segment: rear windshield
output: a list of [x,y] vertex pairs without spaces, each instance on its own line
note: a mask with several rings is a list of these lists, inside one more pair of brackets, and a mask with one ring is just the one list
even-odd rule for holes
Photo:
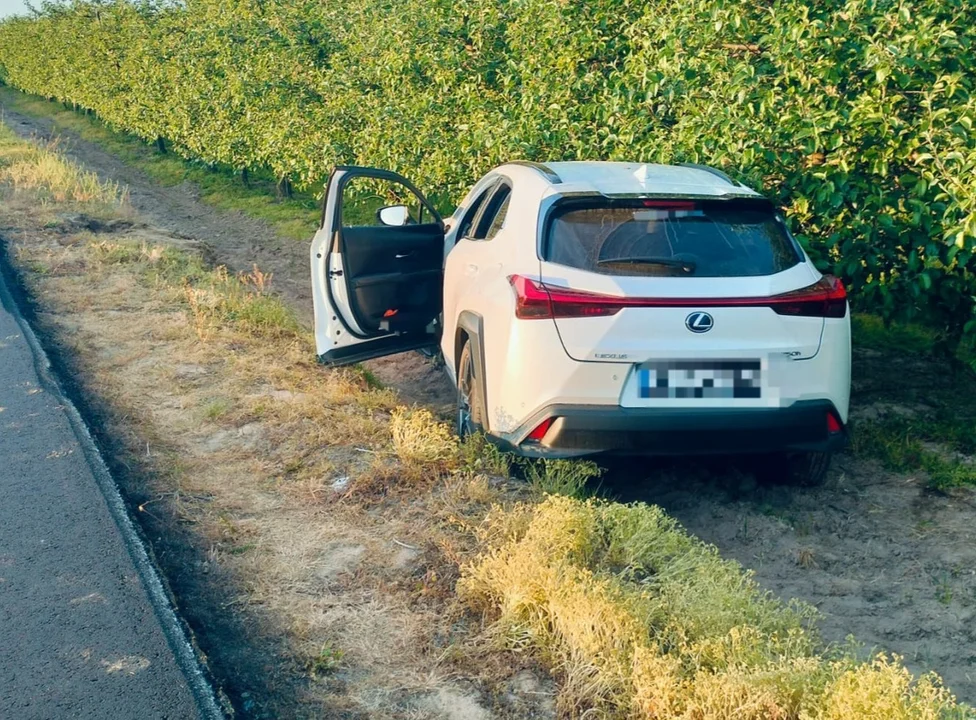
[[775,216],[772,205],[765,201],[669,201],[643,200],[622,202],[604,200],[557,206],[547,225],[544,254],[548,261],[598,273],[612,275],[723,277],[743,277],[772,275],[795,266],[802,260],[794,243]]

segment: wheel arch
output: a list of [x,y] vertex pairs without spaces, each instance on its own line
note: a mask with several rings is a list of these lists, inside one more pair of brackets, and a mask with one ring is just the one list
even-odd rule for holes
[[485,405],[484,432],[490,432],[490,415],[488,403],[486,364],[484,350],[484,322],[482,316],[471,311],[463,311],[459,316],[456,326],[454,344],[454,356],[453,360],[456,380],[459,384],[459,377],[461,352],[465,343],[472,343],[472,356],[475,366],[475,371]]

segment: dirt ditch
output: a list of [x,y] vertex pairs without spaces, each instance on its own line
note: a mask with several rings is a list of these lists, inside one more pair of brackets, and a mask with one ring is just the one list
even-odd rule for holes
[[[760,583],[779,596],[800,598],[817,606],[823,614],[822,633],[829,642],[841,642],[851,634],[867,645],[903,655],[912,671],[937,670],[961,700],[976,703],[976,523],[976,502],[968,491],[949,495],[927,490],[924,476],[889,473],[874,462],[848,453],[838,457],[824,488],[806,489],[759,482],[746,466],[721,460],[703,462],[615,463],[602,484],[606,492],[621,499],[659,503],[696,535],[718,546],[723,554],[754,570]],[[274,276],[274,287],[307,323],[311,317],[306,244],[281,238],[266,224],[238,213],[219,211],[202,202],[193,184],[165,187],[101,148],[70,133],[63,133],[67,155],[104,178],[128,185],[132,206],[153,224],[175,235],[205,241],[215,260],[235,270],[249,270],[254,263]],[[408,400],[442,409],[453,403],[453,394],[440,370],[414,353],[369,364],[374,373]],[[4,121],[22,137],[51,137],[52,120],[23,115],[4,108]],[[856,395],[854,411],[863,415],[874,411],[876,396]],[[874,371],[870,356],[856,357],[855,375]]]

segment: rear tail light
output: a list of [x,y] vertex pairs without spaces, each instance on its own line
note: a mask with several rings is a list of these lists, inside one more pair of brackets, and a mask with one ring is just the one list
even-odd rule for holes
[[547,418],[534,429],[529,434],[526,439],[528,441],[539,442],[543,439],[555,420],[555,418]]
[[827,416],[827,425],[828,433],[832,435],[841,432],[843,428],[840,421],[833,411],[828,411]]
[[833,318],[844,318],[847,310],[847,296],[842,282],[834,276],[824,276],[816,283],[808,287],[774,296],[758,297],[708,298],[650,297],[621,297],[546,285],[540,281],[519,275],[512,275],[508,278],[516,294],[516,318],[523,319],[567,318],[611,316],[628,307],[672,307],[695,308],[718,307],[769,307],[779,315]]
[[781,315],[802,316],[832,318],[842,318],[846,315],[847,301],[846,291],[841,281],[836,277],[825,275],[816,283],[805,288],[773,297],[770,305],[775,312]]
[[522,319],[560,318],[606,316],[613,315],[622,310],[621,298],[567,289],[548,287],[537,281],[518,275],[512,275],[509,280],[516,293],[516,317]]

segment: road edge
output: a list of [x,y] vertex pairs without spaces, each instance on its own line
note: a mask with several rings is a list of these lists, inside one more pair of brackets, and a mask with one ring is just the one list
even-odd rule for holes
[[218,689],[203,654],[196,643],[192,631],[178,613],[174,596],[167,584],[138,525],[131,516],[119,489],[85,420],[70,396],[70,392],[59,377],[43,344],[25,316],[20,303],[28,299],[18,272],[9,259],[7,241],[0,235],[0,303],[14,318],[31,350],[35,369],[44,388],[58,399],[77,439],[107,507],[139,576],[153,610],[178,666],[186,679],[202,720],[225,720],[234,715],[231,704]]

